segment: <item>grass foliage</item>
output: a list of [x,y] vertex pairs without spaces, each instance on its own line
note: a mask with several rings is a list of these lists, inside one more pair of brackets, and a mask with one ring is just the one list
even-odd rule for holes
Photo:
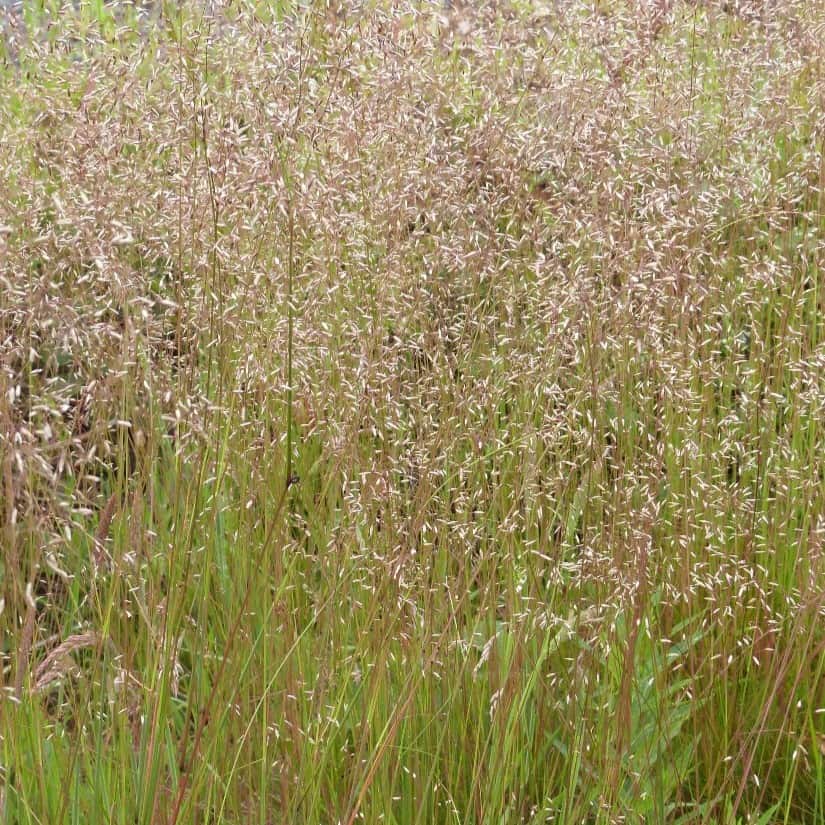
[[818,1],[614,0],[548,2],[296,4],[243,0],[204,6],[62,5],[46,0],[3,14],[0,116],[0,817],[4,823],[385,823],[389,824],[825,823],[825,313],[823,7]]

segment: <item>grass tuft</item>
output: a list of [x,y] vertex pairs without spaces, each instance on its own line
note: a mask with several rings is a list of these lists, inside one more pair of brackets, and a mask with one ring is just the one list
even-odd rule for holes
[[802,2],[429,2],[139,4],[27,2],[0,12],[0,724],[0,819],[9,823],[479,823],[801,825],[825,821],[825,386],[822,5]]

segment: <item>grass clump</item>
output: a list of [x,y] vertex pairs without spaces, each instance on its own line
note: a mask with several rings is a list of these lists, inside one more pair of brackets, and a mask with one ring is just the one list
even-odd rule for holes
[[811,823],[825,821],[825,590],[823,311],[822,11],[816,3],[503,3],[447,8],[427,3],[269,4],[238,1],[206,7],[31,3],[6,15],[0,88],[0,633],[0,808],[4,822],[219,823]]

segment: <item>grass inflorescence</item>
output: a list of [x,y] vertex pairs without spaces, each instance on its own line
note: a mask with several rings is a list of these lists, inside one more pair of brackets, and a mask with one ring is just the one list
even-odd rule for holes
[[692,823],[825,823],[825,315],[823,7],[820,3],[657,0],[342,3],[62,4],[30,1],[2,16],[0,101],[0,821],[11,823],[490,823]]

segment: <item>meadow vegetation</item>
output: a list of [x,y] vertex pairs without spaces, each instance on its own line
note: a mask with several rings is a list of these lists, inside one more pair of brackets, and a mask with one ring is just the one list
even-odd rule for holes
[[27,0],[21,12],[0,12],[0,821],[11,824],[368,823],[808,825],[825,822],[825,176],[825,9],[819,1],[509,0],[446,6],[417,1],[295,5],[248,0],[149,7]]

